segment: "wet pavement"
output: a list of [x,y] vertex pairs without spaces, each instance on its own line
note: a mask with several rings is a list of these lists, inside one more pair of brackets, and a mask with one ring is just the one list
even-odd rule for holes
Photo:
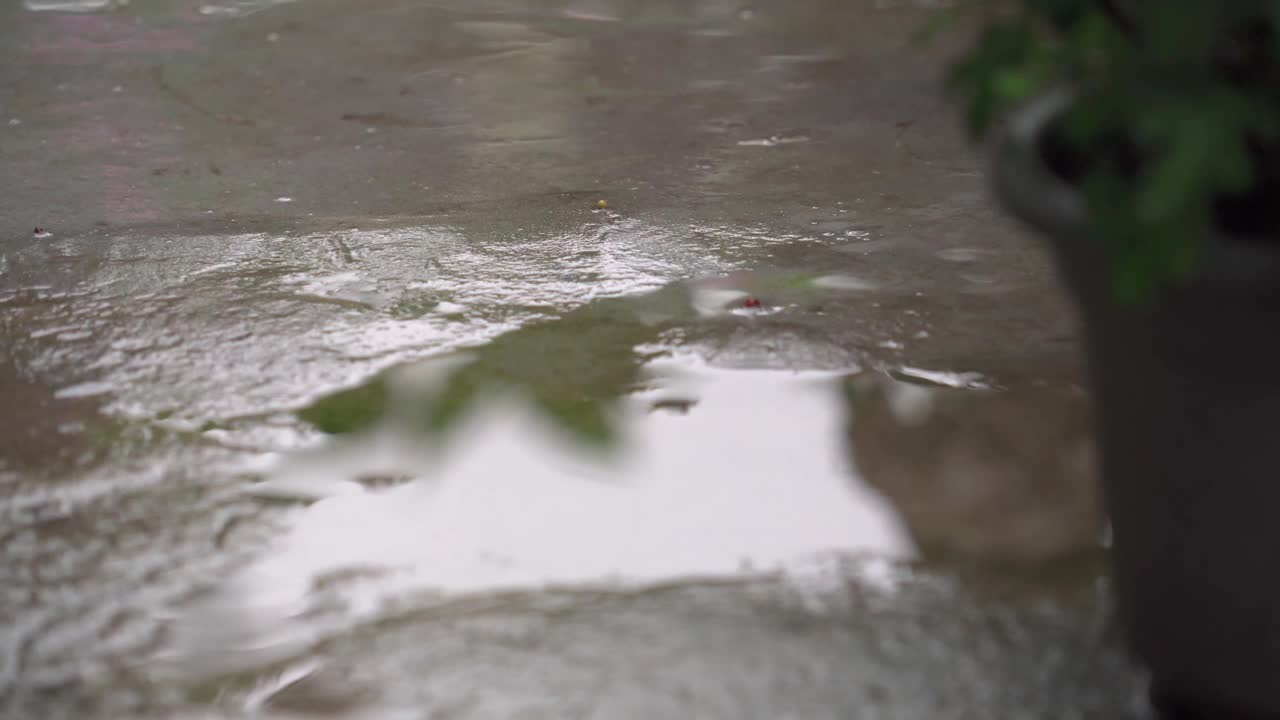
[[[0,5],[0,718],[540,718],[992,718],[1143,717],[1140,676],[1126,664],[1110,625],[1084,395],[1078,384],[1071,318],[1039,247],[994,211],[986,195],[981,152],[966,144],[936,82],[944,51],[910,47],[909,33],[937,9],[885,0],[778,2],[297,0],[28,0]],[[423,433],[413,413],[437,401],[444,376],[467,361],[505,382],[506,392],[482,393],[446,436]],[[560,429],[592,435],[605,420],[619,432],[612,451],[583,447]],[[336,416],[298,412],[351,387]],[[580,394],[624,399],[584,420]],[[328,421],[358,432],[326,437]]]

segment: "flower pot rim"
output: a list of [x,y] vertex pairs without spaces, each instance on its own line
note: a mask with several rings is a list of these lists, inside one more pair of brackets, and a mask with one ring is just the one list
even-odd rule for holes
[[[1079,188],[1057,174],[1048,166],[1039,149],[1039,140],[1046,126],[1068,108],[1078,95],[1071,87],[1059,87],[1046,92],[1010,115],[996,138],[993,161],[993,180],[996,193],[1006,208],[1024,222],[1057,241],[1062,252],[1075,255],[1087,248],[1095,253],[1102,252],[1101,241],[1089,218],[1088,203]],[[1197,267],[1178,284],[1243,291],[1280,294],[1280,243],[1230,241],[1218,233],[1219,241],[1203,243]],[[1074,254],[1070,244],[1080,245]]]

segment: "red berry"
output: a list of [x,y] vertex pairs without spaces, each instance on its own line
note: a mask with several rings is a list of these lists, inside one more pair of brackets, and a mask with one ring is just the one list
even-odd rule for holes
[[749,308],[761,308],[761,302],[758,298],[750,297],[744,301],[744,307]]

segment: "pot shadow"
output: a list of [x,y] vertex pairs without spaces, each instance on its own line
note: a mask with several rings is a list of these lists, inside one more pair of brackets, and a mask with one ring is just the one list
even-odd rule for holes
[[880,491],[896,507],[924,562],[990,574],[1031,577],[1036,583],[1098,578],[1103,566],[1106,523],[1095,471],[1087,395],[1071,380],[1021,380],[987,384],[974,376],[937,373],[865,372],[848,378],[845,385],[848,414],[846,430],[847,448],[860,480]]

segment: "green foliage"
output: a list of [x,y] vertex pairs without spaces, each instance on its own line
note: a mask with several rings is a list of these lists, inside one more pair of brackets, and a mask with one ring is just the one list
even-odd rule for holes
[[973,47],[951,66],[950,85],[964,99],[969,130],[976,138],[984,137],[1006,112],[1049,88],[1067,86],[1074,90],[1074,102],[1058,129],[1071,152],[1082,161],[1083,182],[1096,226],[1112,251],[1112,282],[1121,299],[1140,300],[1195,268],[1201,242],[1213,232],[1215,200],[1250,189],[1257,177],[1257,149],[1273,141],[1280,122],[1280,3],[1273,0],[1185,0],[1175,3],[1148,3],[1119,0],[971,0],[957,4],[948,14],[950,20],[978,14],[979,29]]

